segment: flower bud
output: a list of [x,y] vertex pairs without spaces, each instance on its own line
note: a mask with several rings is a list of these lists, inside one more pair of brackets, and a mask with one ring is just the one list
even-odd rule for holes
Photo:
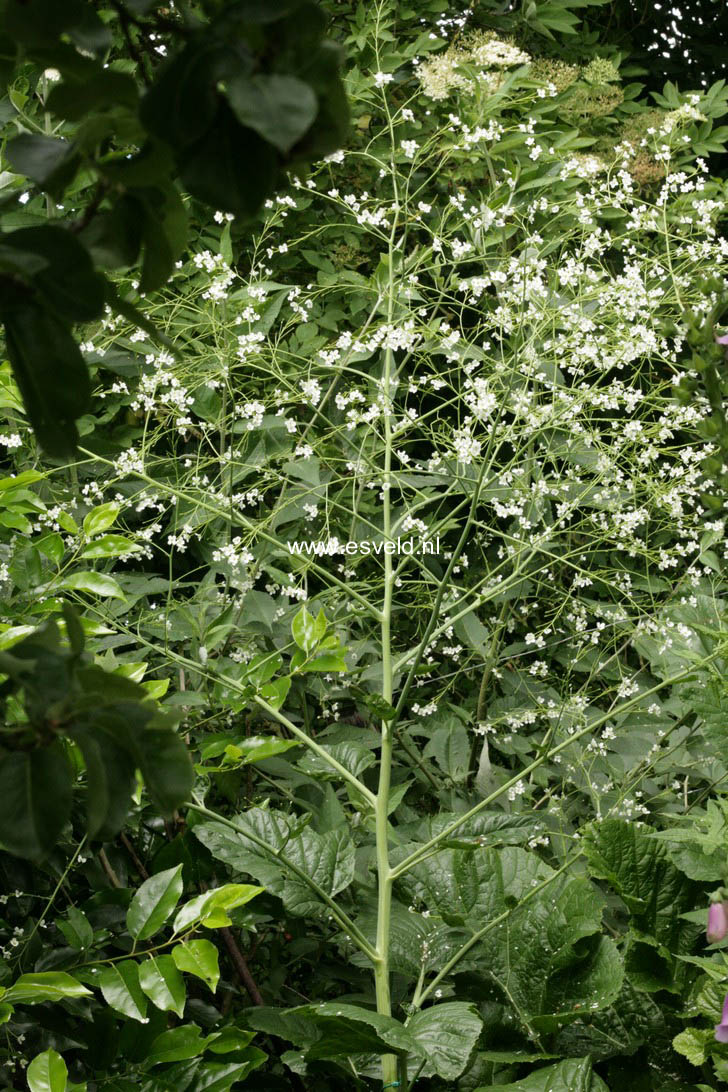
[[725,938],[728,933],[728,903],[724,901],[711,903],[709,908],[706,935],[708,943],[715,943]]

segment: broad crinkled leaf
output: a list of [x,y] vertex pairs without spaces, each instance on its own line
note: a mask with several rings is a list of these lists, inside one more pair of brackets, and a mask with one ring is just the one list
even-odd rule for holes
[[635,1053],[643,1044],[664,1033],[665,1021],[660,1009],[648,994],[636,989],[626,977],[620,992],[613,1005],[603,1010],[589,1013],[588,1020],[578,1020],[561,1029],[554,1041],[554,1049],[569,1055],[590,1055],[595,1061],[621,1054],[630,1055]]
[[691,949],[696,933],[695,925],[680,918],[681,914],[694,908],[700,897],[700,887],[688,878],[671,862],[668,849],[633,823],[617,819],[608,819],[589,829],[584,836],[583,845],[592,875],[609,883],[626,904],[632,915],[634,927],[672,952],[683,953]]
[[[617,995],[623,978],[622,963],[613,944],[601,935],[601,918],[604,901],[597,888],[584,877],[558,876],[534,854],[512,846],[501,849],[447,849],[416,866],[401,882],[410,896],[436,911],[447,924],[464,927],[471,935],[496,918],[506,915],[486,933],[468,955],[468,968],[488,976],[500,987],[525,1028],[554,1032],[562,1023],[571,1021],[582,1008],[598,1009],[608,1006]],[[553,876],[554,880],[520,909],[515,904],[533,891],[533,887]]]
[[[347,829],[340,828],[320,835],[309,826],[292,836],[290,822],[284,813],[255,808],[236,817],[234,822],[270,847],[270,853],[248,838],[224,825],[212,822],[196,825],[192,830],[214,856],[223,861],[236,872],[248,873],[261,883],[266,889],[281,898],[290,912],[300,916],[314,915],[327,916],[330,910],[306,881],[285,866],[282,860],[288,860],[307,876],[330,897],[347,888],[353,879],[355,860],[354,847]],[[280,859],[272,855],[280,851]]]
[[442,1003],[416,1013],[408,1020],[407,1027],[427,1056],[428,1061],[424,1073],[433,1072],[447,1080],[454,1080],[464,1071],[471,1053],[479,1037],[483,1023],[474,1006],[463,1002]]
[[[522,1080],[506,1085],[491,1086],[487,1092],[608,1092],[607,1087],[601,1079],[592,1072],[592,1064],[589,1058],[569,1059],[552,1066],[543,1067]],[[476,1090],[476,1092],[486,1092],[485,1088]]]
[[305,1050],[307,1058],[313,1060],[355,1053],[375,1052],[380,1053],[393,1052],[405,1054],[410,1053],[421,1058],[425,1052],[408,1028],[395,1019],[355,1005],[332,1002],[323,1002],[317,1005],[307,1005],[287,1010],[264,1007],[246,1011],[246,1021],[251,1027],[284,1038]]
[[[424,963],[425,971],[437,972],[459,949],[467,940],[470,934],[468,930],[449,926],[431,915],[426,916],[394,899],[391,905],[389,939],[389,956],[391,971],[405,975],[412,981],[416,981]],[[377,930],[377,910],[375,904],[364,909],[354,918],[356,925],[371,944],[375,947]],[[352,962],[363,967],[370,967],[368,959],[363,953],[354,953],[351,958]]]

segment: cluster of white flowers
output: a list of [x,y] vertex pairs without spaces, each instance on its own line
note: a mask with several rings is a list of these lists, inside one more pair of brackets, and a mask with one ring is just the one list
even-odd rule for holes
[[228,289],[235,278],[235,273],[228,265],[221,254],[213,254],[208,250],[194,254],[192,260],[195,267],[199,270],[203,270],[211,275],[211,279],[201,294],[203,299],[218,301],[228,299]]

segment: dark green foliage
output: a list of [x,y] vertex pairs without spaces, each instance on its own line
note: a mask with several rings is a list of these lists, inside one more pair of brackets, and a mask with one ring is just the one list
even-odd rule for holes
[[109,838],[119,831],[130,806],[135,770],[140,770],[152,799],[161,814],[170,817],[188,796],[192,782],[192,766],[183,742],[174,731],[175,717],[161,713],[142,688],[126,678],[111,675],[94,665],[83,651],[83,638],[70,607],[64,613],[75,627],[74,648],[64,649],[54,620],[0,656],[0,667],[7,677],[0,690],[0,697],[6,703],[12,697],[21,701],[26,717],[7,724],[2,737],[0,812],[0,843],[11,852],[35,860],[44,859],[52,849],[70,815],[73,774],[68,743],[77,745],[86,771],[86,826],[88,838]]
[[[73,204],[75,237],[58,227],[39,238],[3,227],[0,239],[0,316],[5,324],[12,362],[28,414],[41,445],[53,458],[68,459],[77,449],[76,419],[84,413],[85,365],[74,346],[71,325],[97,316],[109,294],[100,270],[134,266],[142,252],[140,292],[151,293],[165,284],[187,242],[187,211],[178,191],[178,179],[192,197],[212,207],[251,218],[282,177],[282,169],[337,148],[347,136],[348,113],[339,71],[340,53],[324,40],[325,20],[314,3],[226,5],[202,18],[169,17],[168,9],[152,4],[115,5],[103,20],[90,0],[59,4],[45,0],[4,0],[0,10],[5,60],[3,76],[7,93],[31,70],[36,88],[37,117],[62,119],[52,136],[26,130],[8,140],[6,152],[10,166],[54,200]],[[58,316],[53,332],[28,311],[27,289],[32,289]],[[163,34],[168,61],[156,67],[157,54],[143,57],[154,32]],[[49,410],[63,387],[77,389],[54,421]],[[55,69],[61,81],[42,90],[49,69]],[[115,67],[121,49],[130,51],[122,70]],[[30,323],[40,327],[35,337],[26,335]],[[35,123],[26,117],[19,129]]]

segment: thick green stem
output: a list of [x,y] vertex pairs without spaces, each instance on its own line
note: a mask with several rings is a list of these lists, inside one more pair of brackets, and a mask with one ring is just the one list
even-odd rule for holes
[[[377,1012],[391,1016],[391,1005],[389,975],[389,942],[392,890],[391,870],[389,865],[388,818],[392,757],[393,726],[390,720],[383,720],[381,726],[381,751],[378,788],[375,811],[377,872],[378,878],[378,905],[376,946],[378,959],[374,970]],[[388,705],[392,705],[393,681],[391,623],[394,574],[391,554],[384,553],[384,592],[381,619],[382,668],[382,697]],[[383,380],[385,447],[383,482],[383,534],[385,543],[389,542],[391,534],[391,463],[392,449],[390,387],[393,352],[388,348],[385,352],[385,364]],[[395,1055],[383,1055],[382,1060],[382,1079],[385,1087],[397,1080],[397,1060]],[[389,313],[391,322],[392,296],[390,292]]]

